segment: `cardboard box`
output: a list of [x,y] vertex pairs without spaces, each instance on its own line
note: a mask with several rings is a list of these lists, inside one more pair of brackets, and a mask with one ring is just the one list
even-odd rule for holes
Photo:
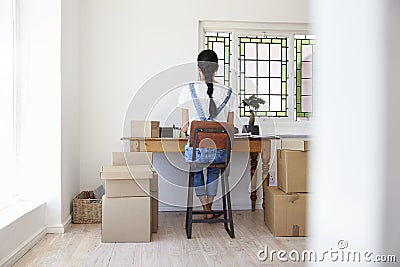
[[157,138],[155,137],[160,137],[160,122],[158,121],[152,121],[136,120],[132,120],[131,123],[131,136],[134,137],[152,137]]
[[287,193],[296,192],[308,192],[308,151],[303,151],[281,150],[277,149],[277,177],[278,187],[282,190]]
[[151,225],[152,233],[157,233],[158,229],[158,192],[151,192],[152,197],[151,198]]
[[152,179],[153,175],[153,170],[151,166],[149,165],[131,165],[127,166],[102,166],[101,171],[101,177],[106,179],[121,178],[126,179],[130,178],[137,179]]
[[[152,166],[152,153],[148,152],[113,152],[112,159],[113,166],[117,166],[136,165],[147,165]],[[156,171],[153,171],[153,177],[151,181],[150,182],[150,191],[158,191],[158,175]]]
[[112,155],[112,165],[115,166],[138,165],[152,165],[152,153],[148,152],[113,152]]
[[307,211],[307,193],[297,193],[287,194],[276,187],[267,187],[265,194],[265,202],[264,221],[274,236],[307,236],[306,217]]
[[306,151],[309,151],[310,149],[310,141],[306,140],[296,139],[281,139],[281,149],[284,150]]
[[151,197],[135,197],[113,198],[109,198],[103,195],[102,202],[102,242],[149,242],[151,239]]
[[149,165],[133,165],[131,166],[103,166],[101,170],[101,179],[105,180],[105,195],[108,197],[125,197],[146,196],[150,196],[151,186],[151,182],[154,176],[154,172]]
[[150,182],[150,190],[153,192],[158,192],[158,173],[155,171],[153,171],[153,177]]

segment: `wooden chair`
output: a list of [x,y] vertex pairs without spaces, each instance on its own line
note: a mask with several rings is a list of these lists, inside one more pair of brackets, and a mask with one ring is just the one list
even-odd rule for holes
[[[229,184],[228,178],[229,174],[229,165],[231,153],[231,147],[234,129],[233,125],[227,123],[210,121],[192,121],[190,135],[190,146],[193,147],[192,163],[190,163],[188,193],[186,219],[186,230],[187,238],[191,240],[192,234],[192,223],[224,223],[224,227],[231,238],[235,238],[234,231]],[[222,194],[223,210],[215,211],[193,211],[193,201],[194,175],[195,171],[202,167],[206,166],[209,168],[219,168],[221,171],[220,176],[221,180]],[[227,157],[226,162],[217,164],[203,165],[196,163],[196,148],[213,148],[226,149],[226,153]],[[223,219],[214,218],[214,219],[192,219],[193,214],[223,214]]]

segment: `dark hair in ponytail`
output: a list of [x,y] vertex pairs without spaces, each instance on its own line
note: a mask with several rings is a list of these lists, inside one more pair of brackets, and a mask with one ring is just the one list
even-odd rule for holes
[[215,103],[213,99],[213,79],[214,75],[218,68],[218,57],[216,53],[214,51],[210,50],[203,50],[198,56],[197,58],[198,66],[203,74],[205,78],[206,82],[208,88],[207,93],[210,99],[209,108],[209,113],[211,118],[214,118],[217,114],[216,115],[217,109]]

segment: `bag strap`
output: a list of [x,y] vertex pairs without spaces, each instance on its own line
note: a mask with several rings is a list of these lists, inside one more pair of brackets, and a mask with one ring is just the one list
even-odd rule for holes
[[[189,85],[192,98],[194,102],[195,107],[199,117],[202,121],[211,120],[213,120],[213,118],[207,118],[205,117],[203,109],[202,109],[197,96],[196,91],[195,93],[194,83],[190,83]],[[232,89],[230,88],[228,88],[228,92],[226,97],[224,100],[217,109],[215,117],[216,116],[217,116],[223,109],[226,105],[230,99],[232,94]]]
[[194,85],[195,84],[191,83],[188,85],[190,86],[190,90],[193,102],[199,117],[201,121],[205,121],[208,119],[205,116],[198,99],[197,95],[195,91]]
[[216,116],[221,112],[226,105],[230,99],[232,93],[232,89],[230,88],[228,88],[228,92],[226,97],[219,107],[218,107],[217,111]]

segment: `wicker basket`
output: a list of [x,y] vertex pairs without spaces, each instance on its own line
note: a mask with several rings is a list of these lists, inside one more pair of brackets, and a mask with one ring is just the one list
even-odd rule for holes
[[94,199],[94,191],[83,191],[77,195],[73,200],[73,223],[102,223],[102,204],[101,199]]

